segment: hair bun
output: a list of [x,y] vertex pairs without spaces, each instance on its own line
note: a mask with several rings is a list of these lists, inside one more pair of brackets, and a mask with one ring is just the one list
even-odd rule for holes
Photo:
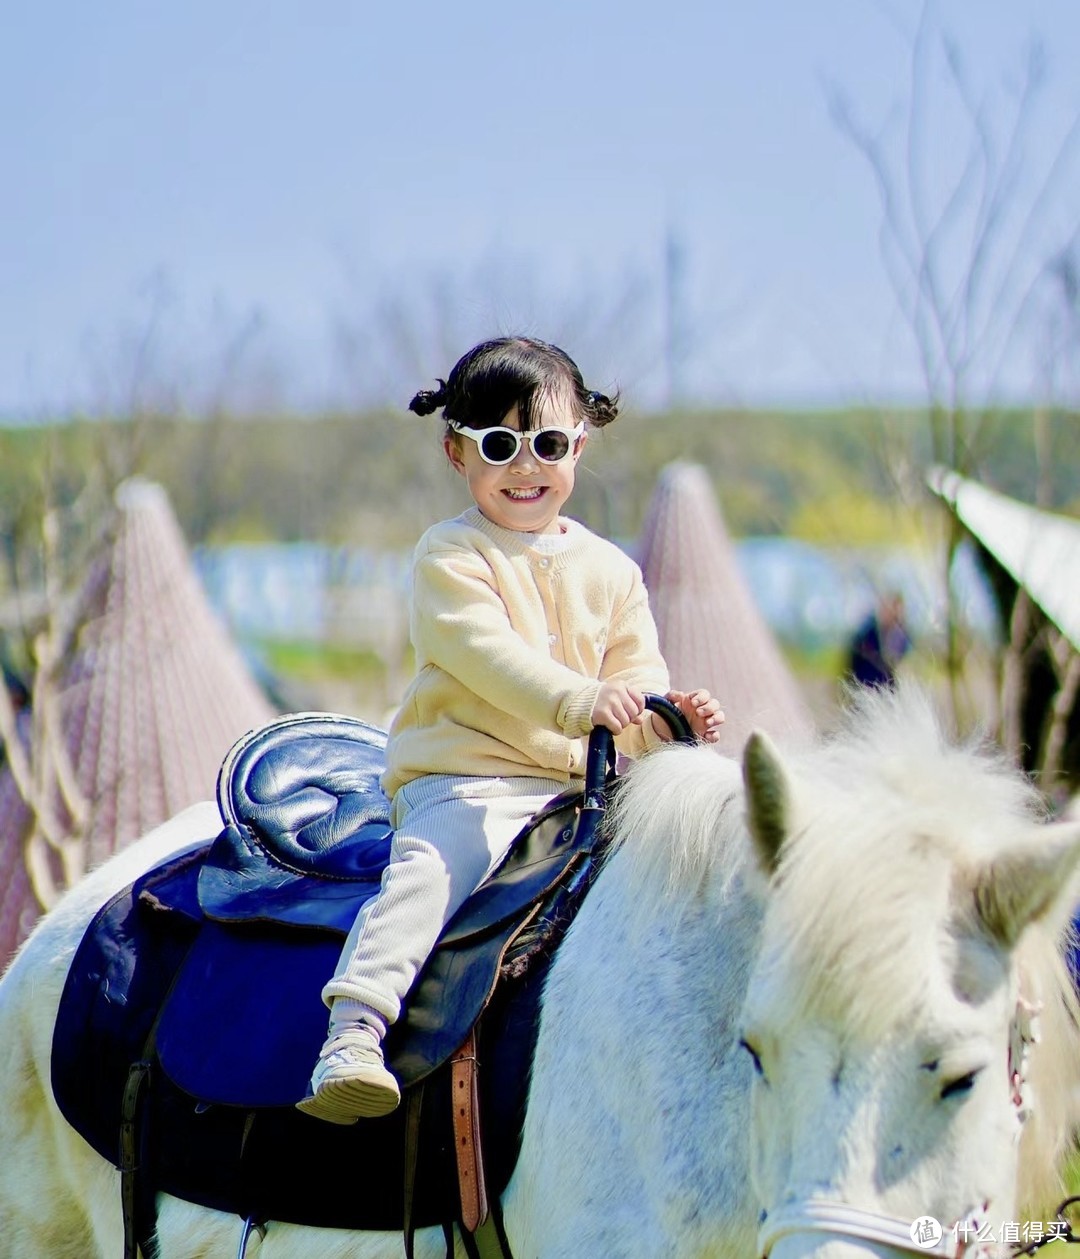
[[619,401],[618,394],[613,398],[597,391],[591,391],[587,397],[587,412],[590,422],[597,428],[603,427],[616,419],[619,413]]
[[418,415],[425,416],[432,413],[441,407],[445,407],[447,400],[447,391],[446,382],[440,378],[438,390],[420,390],[412,399],[409,404],[409,409]]

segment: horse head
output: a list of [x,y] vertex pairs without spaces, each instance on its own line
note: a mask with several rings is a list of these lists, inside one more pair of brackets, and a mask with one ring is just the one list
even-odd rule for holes
[[1077,1031],[1075,996],[1056,947],[1077,896],[1068,889],[1080,856],[1080,824],[1040,822],[1036,795],[1024,780],[986,749],[951,746],[943,739],[925,698],[905,697],[864,697],[846,728],[824,748],[787,764],[764,736],[753,735],[744,752],[745,815],[764,883],[762,932],[737,1035],[755,1070],[751,1096],[751,1180],[763,1213],[758,1252],[779,1259],[837,1259],[858,1255],[997,1253],[992,1244],[1017,1239],[1026,1213],[1051,1211],[1060,1192],[1054,1171],[1075,1130]]

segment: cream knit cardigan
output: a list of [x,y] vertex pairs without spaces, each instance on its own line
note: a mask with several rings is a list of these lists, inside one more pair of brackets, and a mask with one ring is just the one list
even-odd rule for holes
[[[667,692],[669,683],[640,569],[623,551],[572,520],[560,518],[565,545],[551,553],[536,546],[531,535],[500,528],[473,506],[455,519],[432,526],[419,541],[414,558],[411,631],[418,669],[391,727],[383,786],[388,795],[418,775],[442,773],[481,777],[538,776],[567,782],[583,775],[587,734],[600,680],[620,679],[643,691]],[[629,728],[616,740],[620,751],[633,757],[658,740],[648,713],[642,725]]]

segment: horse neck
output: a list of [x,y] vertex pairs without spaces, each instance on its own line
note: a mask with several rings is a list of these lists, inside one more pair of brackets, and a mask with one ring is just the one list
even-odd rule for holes
[[591,1011],[590,1021],[636,1031],[628,1053],[640,1053],[642,1036],[664,1058],[705,1048],[700,1079],[687,1079],[687,1089],[709,1088],[705,1063],[715,1062],[718,1045],[737,1055],[735,1025],[742,1005],[761,922],[761,905],[742,877],[722,880],[707,873],[699,889],[673,892],[641,887],[639,867],[621,850],[614,855],[585,904],[559,961],[563,979],[579,995],[578,1009]]
[[[661,1246],[666,1254],[743,1254],[752,1250],[758,1214],[749,1183],[749,1066],[738,1049],[736,1030],[759,919],[740,888],[731,887],[724,908],[711,903],[705,888],[699,898],[666,897],[643,885],[630,853],[620,849],[603,870],[559,950],[546,983],[521,1154],[508,1201],[509,1220],[524,1231],[559,1232],[551,1217],[554,1203],[570,1216],[578,1209],[593,1221],[597,1204],[638,1193],[643,1217],[661,1216],[676,1202],[685,1213],[678,1250]],[[621,1217],[598,1222],[592,1253],[628,1253]],[[552,1150],[589,1151],[584,1163],[552,1156]],[[552,1243],[550,1253],[576,1253]]]

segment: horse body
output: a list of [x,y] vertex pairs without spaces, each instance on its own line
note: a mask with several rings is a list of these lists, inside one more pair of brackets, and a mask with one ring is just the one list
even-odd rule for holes
[[[1080,852],[1080,826],[1036,824],[1033,795],[1020,778],[986,756],[944,744],[920,696],[866,698],[848,733],[825,748],[783,762],[761,739],[750,740],[743,770],[709,750],[671,747],[642,760],[618,793],[611,820],[621,841],[560,948],[547,982],[521,1154],[502,1204],[514,1259],[741,1259],[755,1252],[762,1211],[775,1259],[838,1259],[895,1253],[880,1242],[848,1240],[804,1223],[822,1205],[840,1204],[899,1221],[934,1214],[947,1228],[986,1203],[995,1220],[1014,1220],[1024,1204],[1044,1211],[1058,1161],[1073,1135],[1080,1059],[1075,1003],[1054,946],[1072,905],[1064,890]],[[71,955],[96,907],[166,852],[213,835],[217,817],[208,806],[183,815],[88,878],[40,925],[0,985],[0,1100],[6,1158],[0,1163],[0,1257],[114,1257],[122,1246],[117,1175],[62,1121],[49,1092],[49,1053],[56,1006]],[[401,1237],[272,1225],[249,1252],[267,1259],[398,1259]],[[159,1227],[164,1259],[235,1254],[238,1222],[183,1202],[162,1200]],[[1022,1104],[1009,1065],[1020,1043],[1018,1013],[1039,1001],[1042,1041],[1031,1045]],[[417,1238],[420,1258],[443,1254],[441,1233]]]

